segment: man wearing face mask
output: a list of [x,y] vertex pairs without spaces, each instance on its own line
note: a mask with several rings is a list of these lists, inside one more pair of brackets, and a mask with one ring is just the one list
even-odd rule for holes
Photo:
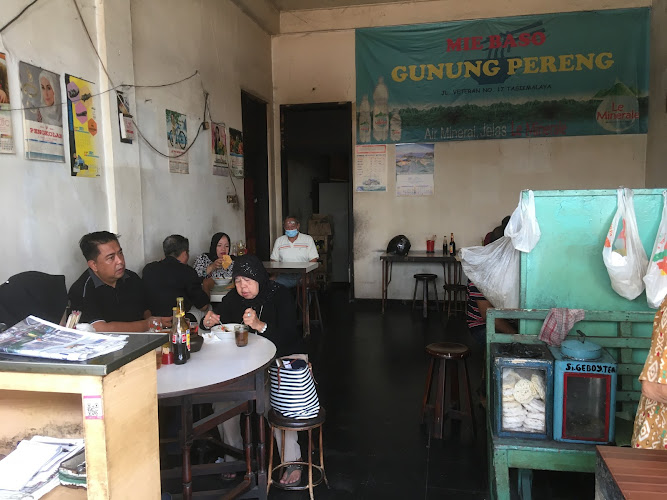
[[[299,220],[293,216],[289,216],[285,218],[283,226],[286,233],[276,240],[270,258],[272,261],[281,262],[317,262],[319,256],[316,246],[312,237],[308,235],[299,232],[300,226]],[[295,288],[299,279],[299,274],[280,274],[276,277],[275,281],[289,288]]]

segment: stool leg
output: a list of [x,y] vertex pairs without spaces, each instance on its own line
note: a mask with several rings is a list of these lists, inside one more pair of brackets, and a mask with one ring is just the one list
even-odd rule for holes
[[472,402],[468,369],[467,363],[467,359],[464,359],[462,364],[460,366],[463,372],[459,377],[463,384],[465,393],[467,408],[467,414],[469,415],[472,432],[473,441],[476,437],[476,426],[475,419]]
[[445,360],[438,360],[438,383],[434,414],[435,415],[433,437],[437,439],[442,439],[444,413],[443,398],[445,390]]
[[433,370],[435,359],[431,357],[428,368],[426,377],[425,388],[423,397],[421,417],[421,423],[424,424],[424,418],[426,410],[426,406],[427,404],[431,386]]
[[314,293],[316,312],[320,327],[321,332],[324,336],[325,331],[324,330],[324,326],[321,311],[319,299],[317,290],[315,290]]
[[268,470],[267,487],[267,497],[269,492],[271,485],[273,481],[272,479],[273,475],[273,452],[274,446],[273,441],[274,431],[274,427],[270,425],[270,433],[269,456]]
[[434,279],[433,284],[434,293],[436,298],[436,309],[440,309],[437,306],[439,302],[439,298],[438,297],[436,281]]
[[324,481],[327,486],[327,488],[330,488],[327,477],[325,471],[323,459],[323,427],[322,424],[319,428],[319,445],[320,451],[319,449],[320,457],[320,465]]
[[452,387],[454,382],[453,378],[454,370],[451,360],[449,363],[443,362],[446,367],[446,377],[450,379],[445,384],[443,418],[443,439],[448,438],[451,434],[451,425],[452,419],[451,414],[448,414],[452,408]]
[[308,429],[308,487],[310,496],[310,500],[314,500],[313,485],[312,460],[312,429]]
[[415,304],[416,298],[417,288],[419,281],[415,279],[415,285],[413,293],[413,301],[412,306],[412,310],[413,312],[415,308]]
[[427,318],[428,302],[428,281],[424,281],[422,284],[422,295],[423,311],[422,316],[423,314],[423,318]]

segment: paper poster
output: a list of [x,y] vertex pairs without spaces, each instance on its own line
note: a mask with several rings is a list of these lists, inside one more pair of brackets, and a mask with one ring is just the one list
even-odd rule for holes
[[78,177],[95,177],[100,175],[99,141],[97,112],[92,95],[95,93],[93,83],[84,80],[65,73],[65,81],[68,103],[67,107],[71,170],[71,175]]
[[25,155],[27,159],[65,162],[63,135],[62,105],[59,75],[24,62],[19,62],[19,78],[22,102],[24,110],[24,127]]
[[14,148],[12,124],[10,108],[10,95],[8,81],[8,73],[5,54],[0,52],[0,153],[15,153]]
[[166,123],[167,137],[169,149],[169,171],[173,173],[189,174],[188,154],[185,150],[187,149],[187,128],[186,115],[170,110],[166,110]]
[[434,144],[396,144],[396,196],[426,196],[433,195],[434,191]]
[[213,162],[213,175],[229,176],[229,169],[226,125],[223,123],[212,122],[211,126],[212,148],[214,161]]
[[594,135],[645,134],[648,129],[650,47],[650,7],[579,12],[549,13],[521,16],[355,29],[356,94],[359,113],[357,142],[380,144]]
[[355,149],[355,191],[359,192],[386,191],[387,177],[387,145],[357,145]]
[[242,178],[244,175],[243,139],[241,131],[231,128],[230,129],[230,154],[232,174],[236,177]]
[[130,110],[129,102],[123,93],[119,91],[116,91],[117,99],[117,108],[119,119],[120,142],[132,144],[135,136],[135,129],[132,116]]

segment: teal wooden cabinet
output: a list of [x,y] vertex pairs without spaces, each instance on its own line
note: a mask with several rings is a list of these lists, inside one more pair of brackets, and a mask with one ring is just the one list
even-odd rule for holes
[[[509,468],[521,469],[519,489],[524,500],[530,499],[530,474],[525,471],[540,470],[594,472],[596,457],[595,445],[511,438],[501,438],[494,435],[492,423],[494,408],[489,407],[487,413],[489,472],[489,488],[492,497],[501,500],[510,500]],[[613,354],[618,364],[618,370],[621,386],[617,392],[617,399],[626,418],[634,419],[634,410],[640,394],[639,385],[634,383],[642,368],[651,339],[645,336],[637,337],[636,332],[642,328],[650,331],[655,312],[651,311],[612,311],[586,310],[586,319],[595,342],[601,345]],[[549,311],[545,309],[490,309],[487,314],[487,401],[494,401],[490,344],[497,342],[539,343],[537,336],[539,332],[513,335],[495,332],[495,318],[517,319],[523,322],[533,322],[541,325]],[[604,325],[607,332],[596,329],[600,325]]]

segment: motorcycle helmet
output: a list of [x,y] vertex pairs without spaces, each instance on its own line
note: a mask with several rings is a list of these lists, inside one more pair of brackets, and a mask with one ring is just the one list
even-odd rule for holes
[[401,234],[396,236],[391,239],[387,247],[386,253],[391,254],[395,254],[401,256],[407,255],[411,247],[411,244],[409,240],[406,236]]

